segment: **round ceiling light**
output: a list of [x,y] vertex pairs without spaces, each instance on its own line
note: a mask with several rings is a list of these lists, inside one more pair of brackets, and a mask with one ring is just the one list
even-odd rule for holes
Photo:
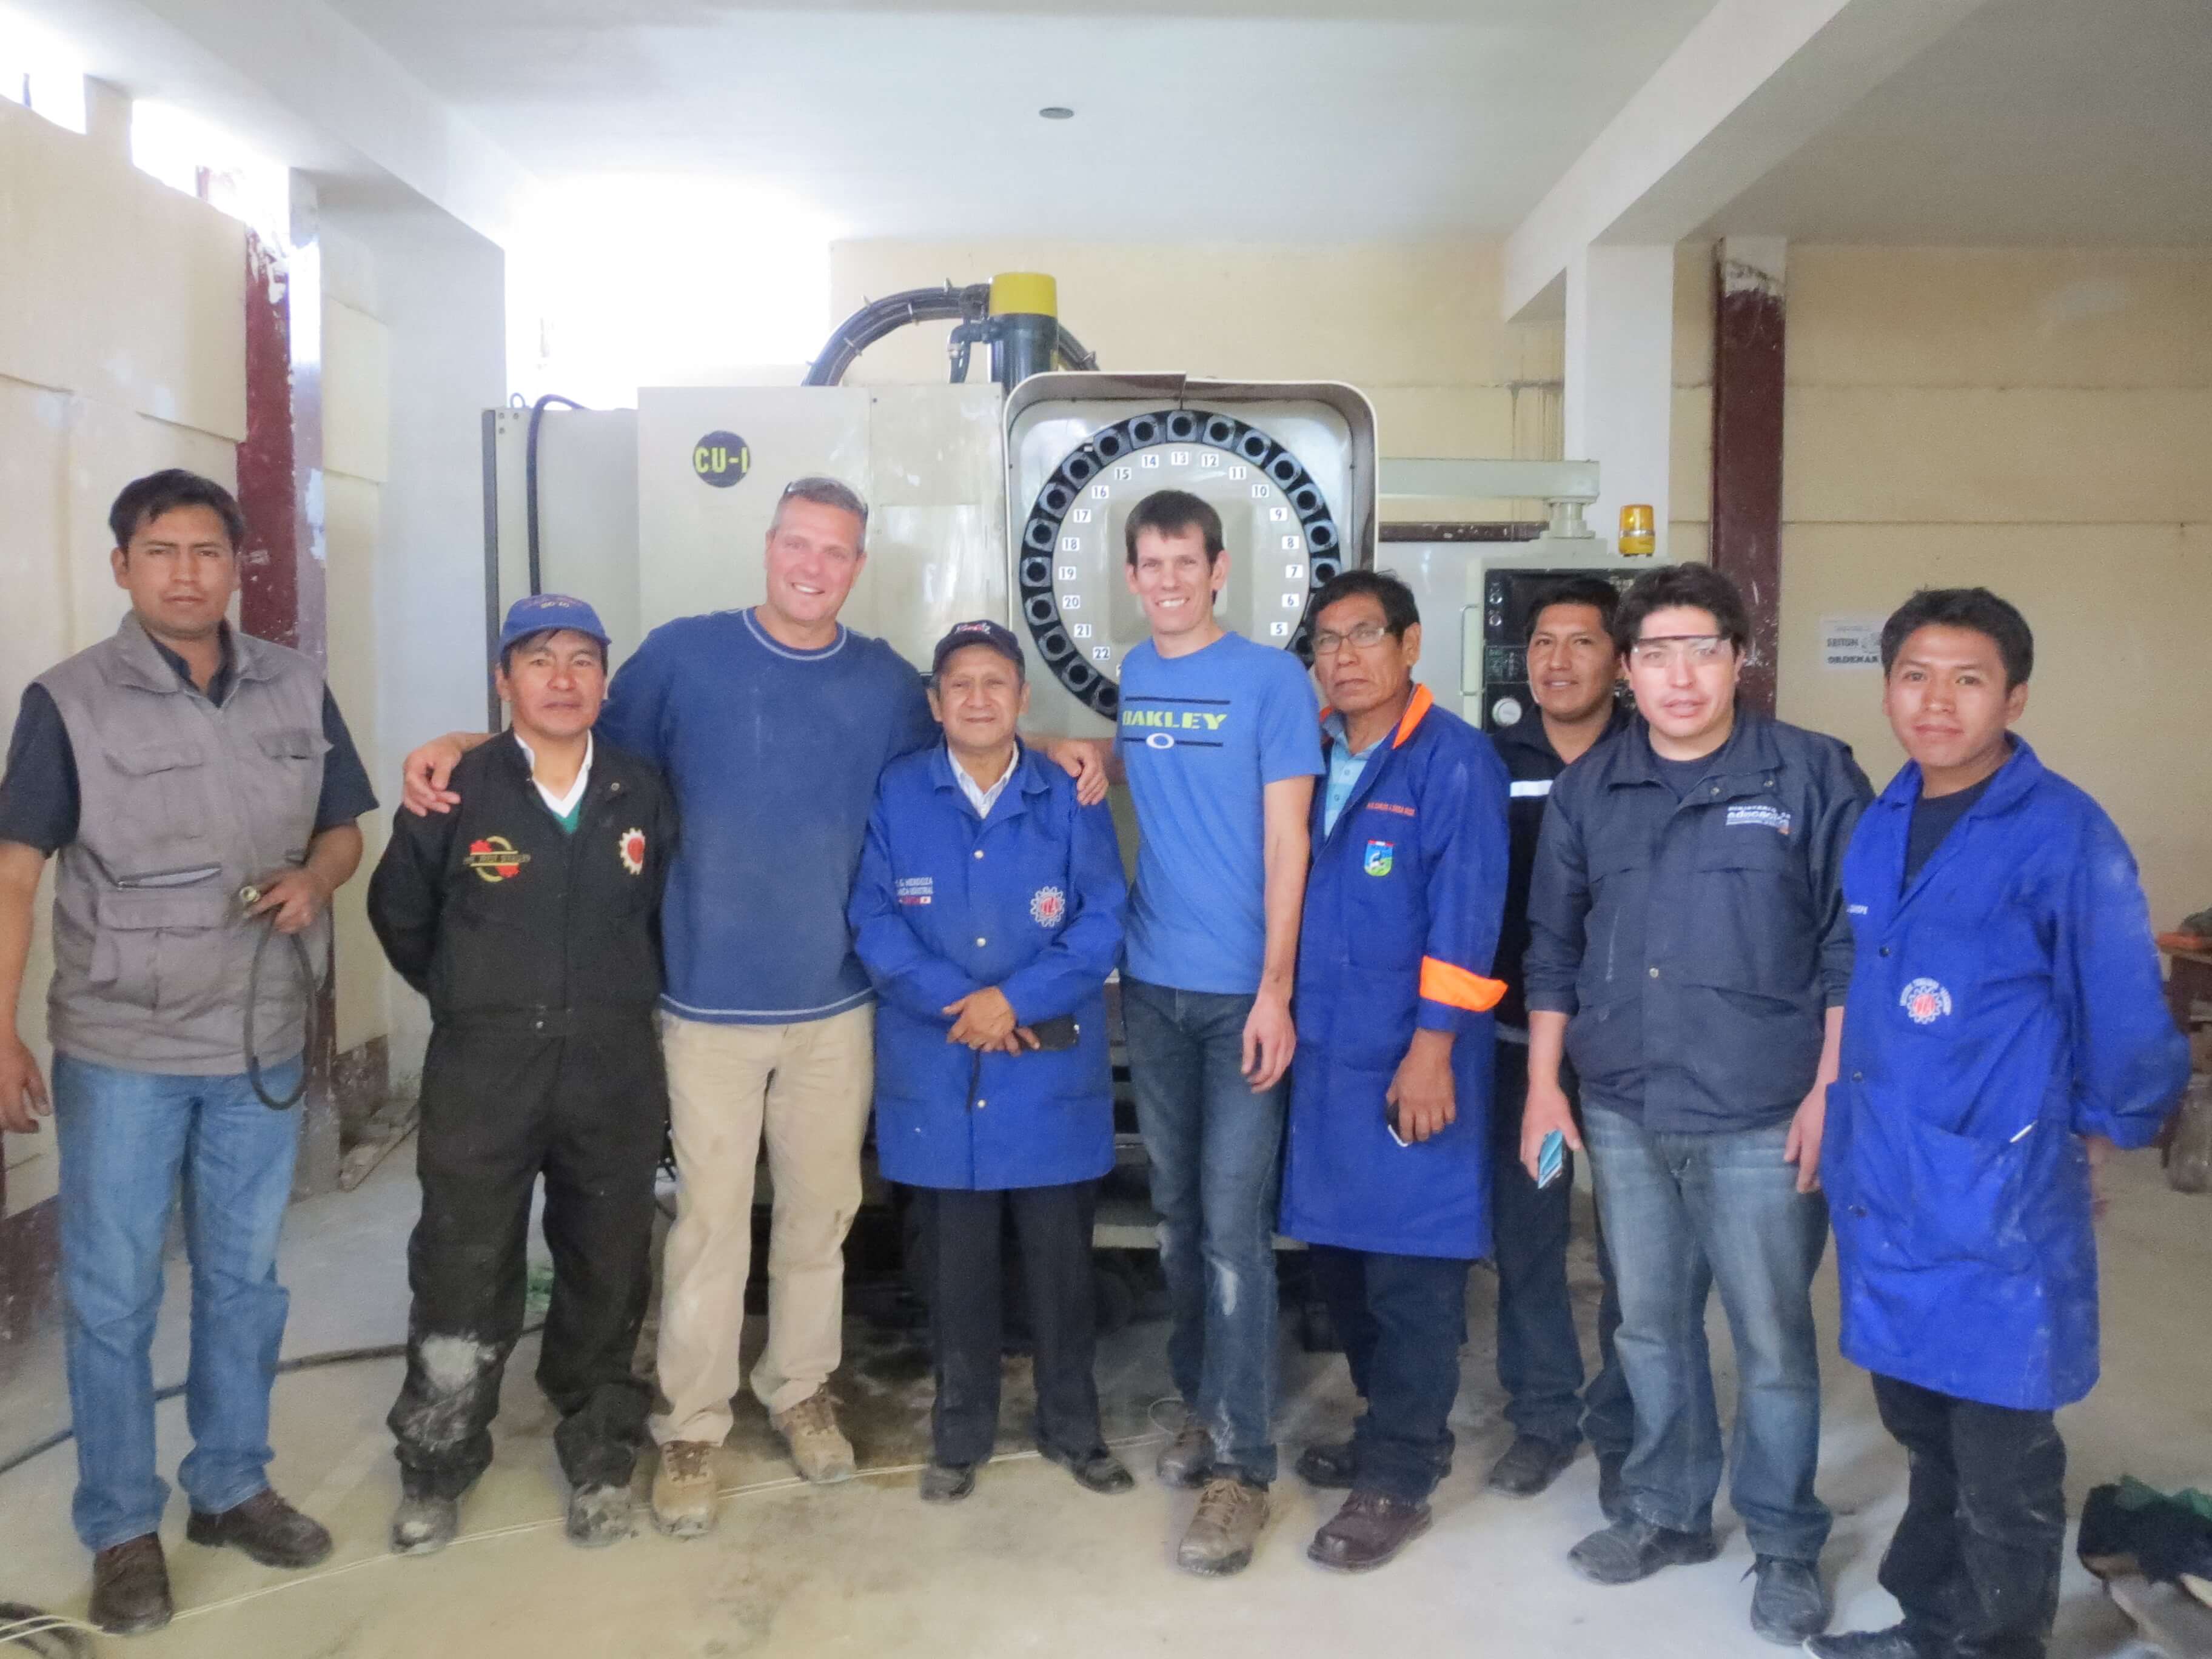
[[1037,112],[1042,118],[1050,120],[1066,120],[1073,118],[1074,112],[1071,107],[1054,105],[1042,107]]

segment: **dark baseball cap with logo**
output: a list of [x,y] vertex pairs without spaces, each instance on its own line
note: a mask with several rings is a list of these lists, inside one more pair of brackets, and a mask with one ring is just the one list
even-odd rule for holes
[[1018,673],[1025,678],[1025,665],[1018,639],[1008,629],[993,621],[981,619],[956,623],[934,647],[932,676],[941,673],[947,659],[956,652],[970,646],[985,647],[999,653],[1015,665]]
[[563,594],[541,593],[520,599],[508,610],[498,640],[498,652],[502,659],[509,647],[523,641],[547,632],[559,630],[574,631],[598,640],[605,651],[611,647],[608,634],[594,609],[585,601]]

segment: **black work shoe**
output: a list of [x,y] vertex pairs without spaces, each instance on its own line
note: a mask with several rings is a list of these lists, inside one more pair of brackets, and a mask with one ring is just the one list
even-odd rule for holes
[[1042,1457],[1067,1469],[1079,1486],[1091,1492],[1108,1495],[1123,1493],[1134,1488],[1135,1481],[1126,1467],[1110,1452],[1102,1446],[1076,1456],[1052,1448],[1040,1447]]
[[1618,1522],[1625,1515],[1623,1473],[1626,1454],[1610,1454],[1601,1451],[1597,1455],[1599,1501],[1601,1512],[1608,1523]]
[[333,1545],[329,1531],[266,1487],[260,1493],[230,1509],[216,1514],[191,1513],[185,1534],[190,1541],[204,1546],[236,1547],[263,1565],[297,1570],[318,1565],[331,1555]]
[[1819,1577],[1816,1563],[1761,1554],[1755,1557],[1751,1573],[1756,1573],[1757,1582],[1751,1609],[1751,1623],[1756,1635],[1780,1645],[1798,1646],[1826,1628],[1832,1613],[1828,1595]]
[[1812,1636],[1803,1643],[1804,1650],[1820,1659],[1936,1659],[1935,1650],[1922,1648],[1911,1638],[1902,1623],[1883,1630]]
[[959,1501],[971,1495],[975,1489],[975,1464],[954,1465],[932,1462],[921,1473],[919,1484],[920,1494],[923,1501],[936,1504],[949,1504]]
[[634,1533],[630,1491],[627,1485],[594,1484],[576,1487],[570,1495],[564,1521],[565,1535],[571,1543],[585,1548],[605,1547],[629,1538]]
[[1306,1551],[1310,1560],[1329,1570],[1349,1572],[1369,1571],[1388,1564],[1409,1543],[1427,1531],[1432,1522],[1428,1504],[1409,1504],[1376,1492],[1353,1491],[1335,1516],[1318,1530]]
[[1355,1462],[1352,1441],[1347,1440],[1342,1443],[1310,1444],[1301,1452],[1295,1464],[1295,1473],[1310,1485],[1323,1490],[1349,1490],[1354,1483]]
[[1526,1434],[1517,1434],[1511,1445],[1494,1463],[1486,1480],[1488,1488],[1513,1497],[1532,1497],[1541,1493],[1574,1462],[1577,1443],[1550,1441]]
[[1207,1431],[1195,1423],[1188,1422],[1160,1452],[1155,1463],[1158,1478],[1166,1486],[1186,1489],[1204,1486],[1211,1477],[1215,1447]]
[[1718,1546],[1711,1530],[1690,1532],[1662,1528],[1632,1514],[1584,1539],[1570,1552],[1569,1564],[1577,1574],[1591,1583],[1611,1585],[1638,1582],[1668,1566],[1703,1563],[1715,1559]]
[[158,1630],[170,1622],[173,1609],[164,1553],[156,1534],[148,1533],[96,1553],[94,1564],[94,1585],[89,1612],[90,1621],[111,1634],[132,1635]]
[[392,1516],[388,1537],[391,1553],[401,1556],[416,1556],[436,1553],[451,1543],[458,1534],[459,1499],[426,1493],[405,1493]]

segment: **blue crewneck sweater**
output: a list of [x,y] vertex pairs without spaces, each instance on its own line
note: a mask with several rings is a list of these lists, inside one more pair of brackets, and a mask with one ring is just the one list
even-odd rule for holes
[[880,770],[892,758],[939,740],[919,672],[883,641],[840,628],[835,642],[817,651],[797,651],[772,640],[750,610],[680,618],[655,629],[616,674],[598,729],[610,742],[653,760],[668,779],[680,812],[680,838],[663,901],[664,1007],[681,1018],[720,1024],[793,1024],[824,1018],[871,1001],[869,981],[852,949],[845,914]]

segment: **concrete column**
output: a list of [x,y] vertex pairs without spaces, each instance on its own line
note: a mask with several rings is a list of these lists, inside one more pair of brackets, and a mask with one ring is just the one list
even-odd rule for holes
[[1565,458],[1597,461],[1601,494],[1587,515],[1590,527],[1610,545],[1618,538],[1620,508],[1628,503],[1650,503],[1655,511],[1657,558],[1668,556],[1668,496],[1672,380],[1674,247],[1591,244],[1575,254],[1566,268],[1563,417]]
[[1775,711],[1778,685],[1784,436],[1785,314],[1784,286],[1785,242],[1779,237],[1735,236],[1719,244],[1712,408],[1711,562],[1742,590],[1752,617],[1751,651],[1739,690],[1743,705],[1769,714]]

